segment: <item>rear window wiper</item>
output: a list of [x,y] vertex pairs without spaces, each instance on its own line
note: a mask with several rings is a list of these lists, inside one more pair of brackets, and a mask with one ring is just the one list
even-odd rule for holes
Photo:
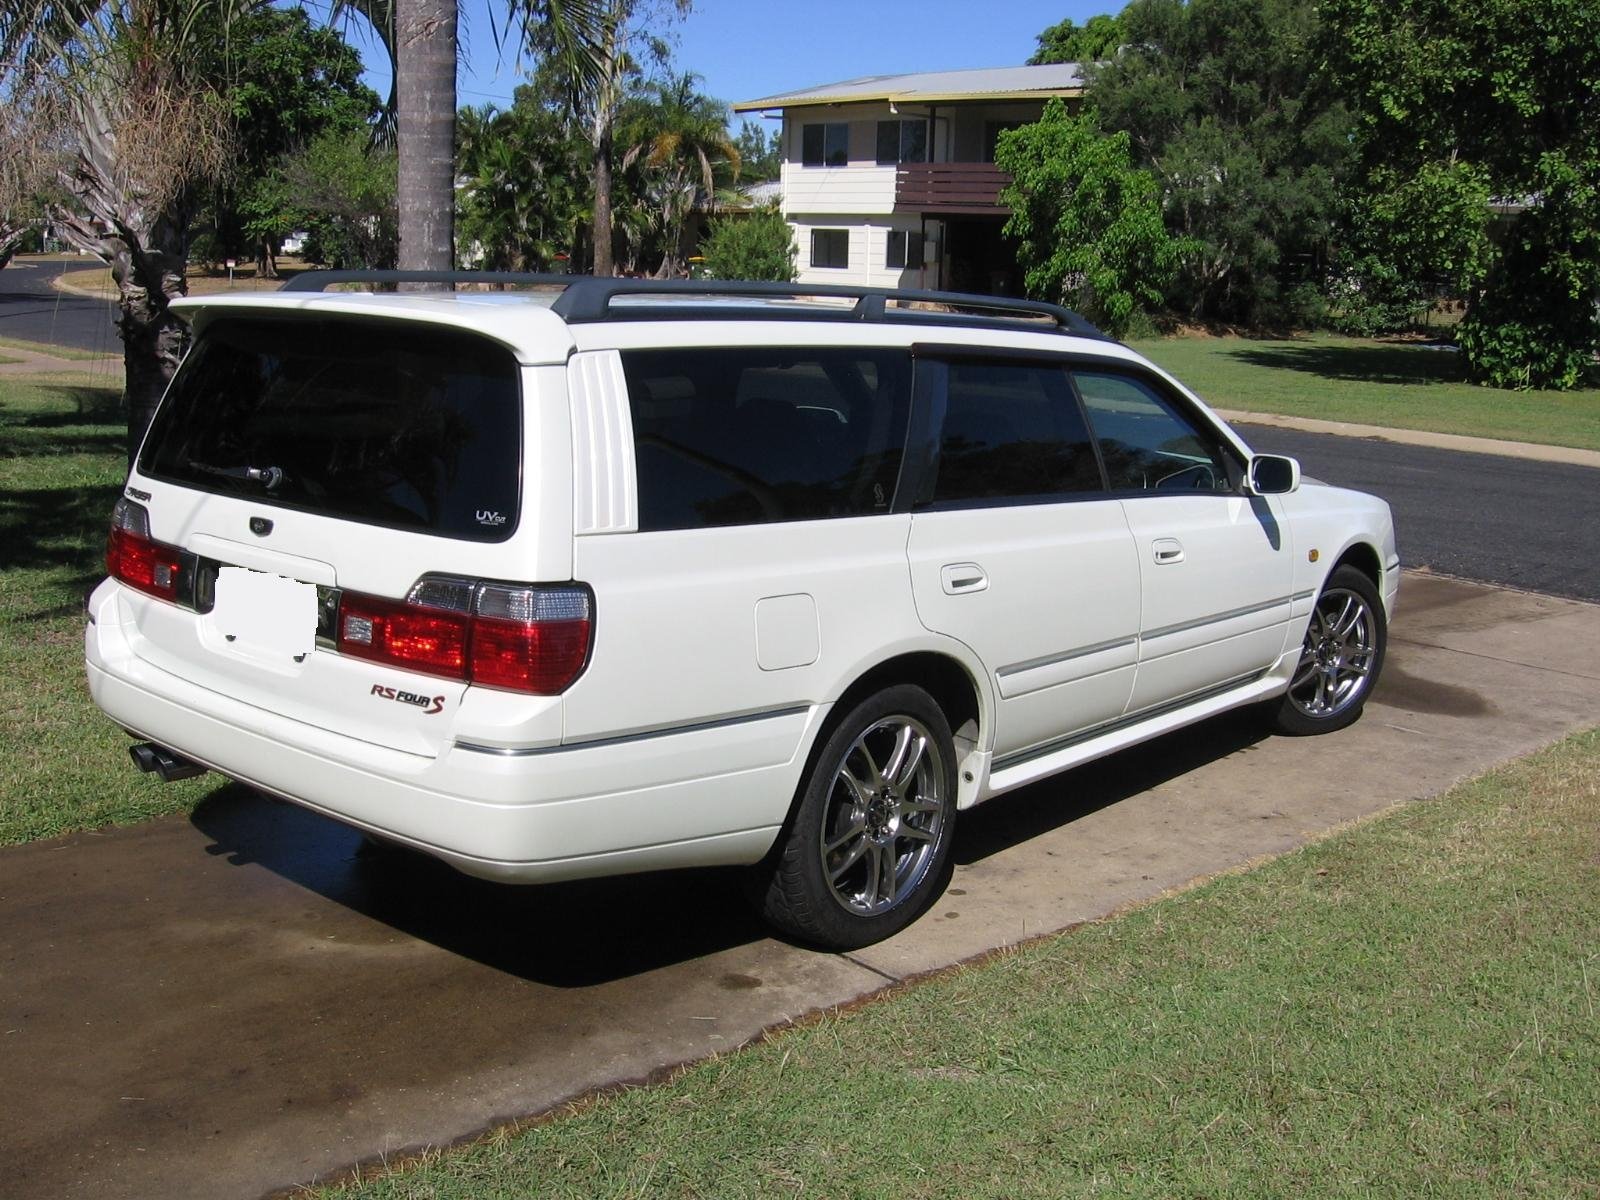
[[220,477],[258,483],[267,491],[272,491],[286,481],[287,475],[281,468],[274,466],[259,468],[250,466],[228,467],[220,467],[190,459],[189,467],[200,472]]

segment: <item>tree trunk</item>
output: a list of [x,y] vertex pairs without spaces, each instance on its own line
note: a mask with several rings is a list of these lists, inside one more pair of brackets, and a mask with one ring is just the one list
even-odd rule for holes
[[[128,453],[130,465],[156,408],[187,347],[188,329],[170,310],[170,301],[187,294],[186,269],[194,196],[191,188],[179,187],[159,207],[129,183],[103,93],[88,88],[77,97],[78,148],[73,165],[62,181],[79,204],[56,214],[61,232],[73,246],[94,254],[108,264],[118,289],[118,326],[124,342],[125,400],[128,412]],[[189,131],[179,130],[172,136],[185,136]]]
[[457,0],[396,0],[396,67],[399,243],[398,264],[401,270],[450,270],[453,266],[454,164],[457,46]]
[[611,132],[609,126],[601,131],[596,141],[593,168],[594,201],[593,208],[593,275],[598,276],[610,276],[614,274],[613,244],[613,220],[611,203],[612,181],[612,154],[613,150]]

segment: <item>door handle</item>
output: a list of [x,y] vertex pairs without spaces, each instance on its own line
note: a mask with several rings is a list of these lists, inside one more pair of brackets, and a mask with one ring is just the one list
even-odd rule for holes
[[988,587],[989,583],[986,573],[975,563],[945,564],[941,569],[941,581],[943,592],[952,595],[983,591]]
[[1153,542],[1154,562],[1159,565],[1171,565],[1184,561],[1184,552],[1180,542],[1171,538],[1160,538]]

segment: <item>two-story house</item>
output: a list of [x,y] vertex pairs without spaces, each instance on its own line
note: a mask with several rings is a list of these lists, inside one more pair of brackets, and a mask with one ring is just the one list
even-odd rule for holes
[[1021,281],[1013,250],[1000,233],[1008,212],[999,202],[999,191],[1008,178],[993,165],[998,132],[1037,120],[1050,97],[1080,101],[1084,82],[1076,63],[867,77],[734,104],[734,112],[782,112],[782,213],[795,231],[800,282],[939,288],[994,294],[1021,294]]

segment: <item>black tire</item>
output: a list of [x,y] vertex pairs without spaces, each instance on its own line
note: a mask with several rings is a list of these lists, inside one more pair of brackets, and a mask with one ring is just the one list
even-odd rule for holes
[[1386,616],[1376,588],[1365,572],[1346,564],[1331,572],[1313,608],[1291,685],[1273,710],[1272,719],[1276,731],[1295,736],[1317,735],[1341,729],[1356,721],[1377,682],[1384,660],[1387,638]]
[[853,707],[833,727],[811,759],[785,831],[753,883],[764,918],[779,931],[808,944],[837,951],[858,948],[891,936],[919,917],[943,891],[951,870],[950,843],[955,812],[956,769],[953,739],[943,711],[922,688],[900,684],[874,694]]

